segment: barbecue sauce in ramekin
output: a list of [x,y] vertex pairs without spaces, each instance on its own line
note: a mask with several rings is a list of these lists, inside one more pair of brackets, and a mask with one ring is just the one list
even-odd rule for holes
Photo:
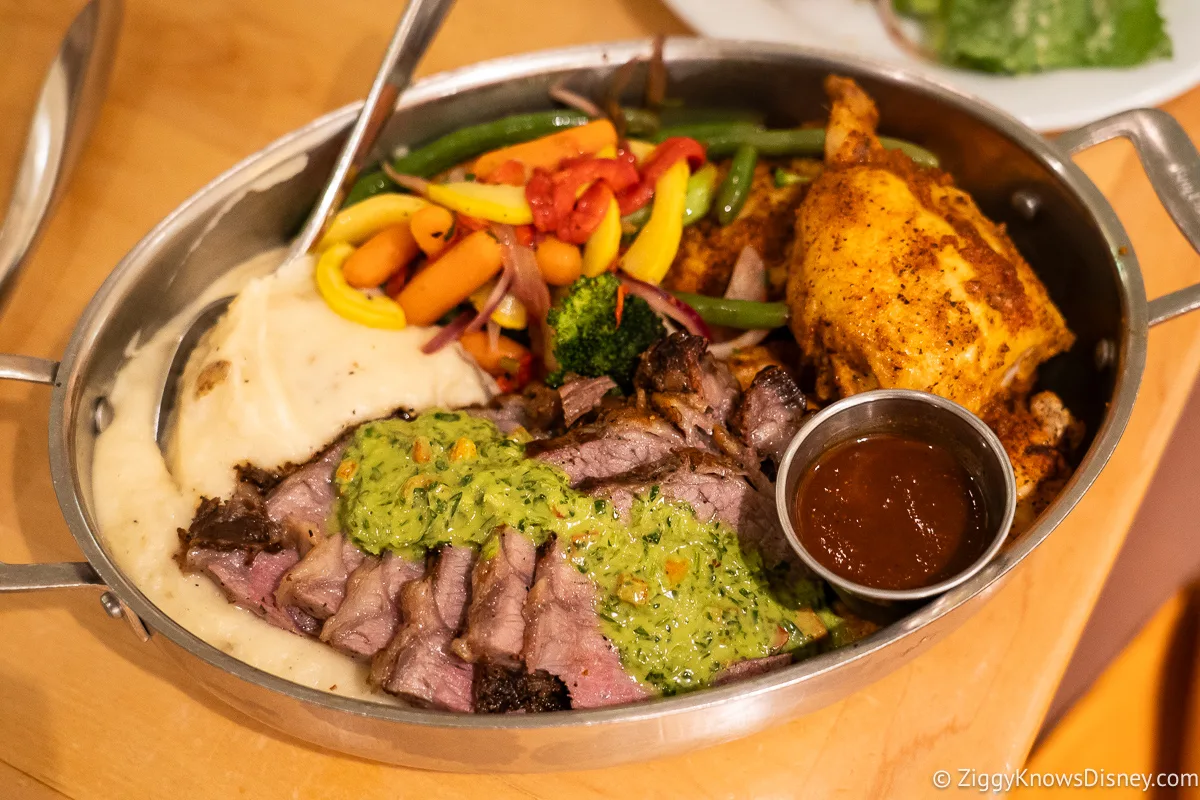
[[924,588],[961,573],[981,556],[988,544],[987,515],[982,493],[975,480],[946,447],[895,434],[874,434],[839,446],[822,455],[803,477],[794,502],[801,544],[822,565],[839,576],[868,587],[894,590]]

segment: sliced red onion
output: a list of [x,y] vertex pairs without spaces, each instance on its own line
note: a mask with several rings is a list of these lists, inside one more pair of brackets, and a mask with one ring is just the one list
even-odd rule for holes
[[767,329],[752,329],[744,332],[734,339],[718,343],[710,343],[709,350],[716,359],[726,360],[732,356],[736,350],[751,347],[757,345],[771,332]]
[[492,320],[487,321],[487,329],[489,352],[492,355],[496,355],[499,351],[499,341],[501,333],[500,325]]
[[561,81],[554,84],[548,91],[551,98],[562,104],[580,111],[594,118],[601,118],[605,116],[603,112],[595,102],[588,98],[565,87],[564,83]]
[[382,170],[389,179],[400,187],[408,189],[417,194],[424,196],[427,191],[430,182],[422,178],[397,172],[387,161],[382,161],[381,166]]
[[724,295],[726,299],[746,300],[762,302],[767,300],[766,268],[764,262],[754,247],[748,245],[742,249],[732,271],[728,286]]
[[525,305],[526,309],[539,323],[543,323],[551,303],[549,290],[538,268],[535,254],[532,248],[521,244],[517,239],[515,231],[510,225],[494,224],[492,229],[503,248],[503,259],[506,266],[513,273],[511,292]]
[[689,333],[711,339],[711,330],[695,309],[659,287],[622,274],[620,278],[628,293],[641,298],[646,301],[655,312],[667,317],[684,327]]
[[541,358],[547,370],[553,372],[556,368],[552,352],[547,345],[549,333],[545,320],[551,304],[549,288],[540,274],[533,249],[520,243],[512,226],[504,224],[494,224],[490,227],[502,246],[502,257],[507,268],[513,272],[511,291],[526,308],[531,348],[535,356]]
[[508,264],[504,264],[500,275],[495,286],[485,302],[464,332],[471,332],[481,329],[485,323],[490,323],[492,314],[503,300],[508,291],[512,281],[512,271]]
[[663,54],[665,38],[663,34],[655,35],[653,43],[653,52],[648,64],[644,100],[647,107],[656,110],[661,106],[666,96],[668,73]]
[[427,342],[421,348],[421,352],[427,355],[434,354],[452,342],[457,340],[465,331],[476,315],[469,311],[463,311],[452,322],[445,326]]

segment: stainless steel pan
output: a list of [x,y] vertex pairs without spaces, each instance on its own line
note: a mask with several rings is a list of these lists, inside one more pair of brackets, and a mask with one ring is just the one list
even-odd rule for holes
[[[971,615],[1009,572],[1049,535],[1094,481],[1126,426],[1143,372],[1148,327],[1200,306],[1200,285],[1147,302],[1136,257],[1122,226],[1099,191],[1069,159],[1072,153],[1117,136],[1132,139],[1160,198],[1194,246],[1200,248],[1200,157],[1174,119],[1156,110],[1131,111],[1048,141],[1009,117],[955,91],[893,68],[779,46],[683,39],[666,44],[672,94],[696,105],[758,106],[779,126],[822,117],[825,100],[820,81],[830,71],[853,76],[878,100],[885,133],[917,141],[935,151],[989,214],[1005,222],[1079,336],[1076,348],[1043,367],[1042,382],[1062,396],[1092,434],[1084,458],[1060,497],[1027,532],[977,577],[864,641],[781,671],[717,689],[608,710],[513,716],[458,715],[353,700],[302,687],[247,666],[189,634],[148,601],[111,560],[94,520],[91,473],[93,442],[104,415],[104,399],[133,336],[148,337],[218,275],[252,255],[283,243],[306,213],[355,112],[348,107],[315,121],[244,161],[197,193],[145,237],[117,266],[82,315],[60,364],[13,356],[1,357],[0,376],[52,384],[49,436],[50,470],[62,512],[88,563],[1,566],[0,591],[98,585],[106,610],[131,622],[138,633],[171,654],[193,677],[242,712],[300,739],[372,759],[433,769],[525,771],[590,768],[671,754],[742,736],[834,702],[900,666]],[[650,52],[648,42],[631,42],[538,53],[492,62],[426,79],[406,94],[381,141],[395,145],[509,113],[548,107],[547,87],[564,78],[577,90],[595,94],[617,65]],[[295,176],[271,185],[281,166],[305,161]]]

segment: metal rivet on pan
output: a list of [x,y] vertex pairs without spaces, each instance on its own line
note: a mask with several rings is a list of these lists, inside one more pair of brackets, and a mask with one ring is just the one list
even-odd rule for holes
[[106,397],[102,396],[95,401],[93,411],[93,424],[95,433],[100,434],[111,424],[113,417],[113,409]]
[[123,614],[122,606],[120,601],[112,592],[105,592],[100,595],[100,602],[106,613],[113,618],[121,618]]
[[1094,359],[1097,370],[1104,370],[1112,366],[1115,360],[1116,354],[1116,348],[1114,342],[1110,339],[1105,338],[1099,341],[1095,348]]
[[1037,215],[1042,204],[1041,198],[1037,195],[1027,190],[1019,190],[1012,195],[1011,202],[1014,208],[1025,220],[1033,220]]

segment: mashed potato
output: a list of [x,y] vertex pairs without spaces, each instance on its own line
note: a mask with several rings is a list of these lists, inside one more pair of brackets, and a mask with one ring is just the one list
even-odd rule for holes
[[227,496],[233,487],[232,465],[248,461],[264,467],[303,462],[350,424],[384,415],[398,407],[460,406],[487,401],[484,382],[456,348],[447,348],[430,357],[418,349],[431,336],[427,329],[414,327],[399,331],[379,330],[353,323],[331,312],[314,288],[310,260],[296,261],[277,274],[247,283],[229,310],[198,347],[185,369],[169,451],[170,470],[181,488],[192,495]]
[[173,558],[178,548],[177,529],[189,525],[200,495],[227,496],[234,483],[234,465],[247,461],[266,467],[306,460],[347,426],[401,407],[460,406],[487,402],[492,384],[456,346],[425,357],[418,348],[431,334],[430,329],[376,330],[350,323],[329,310],[314,289],[311,261],[299,261],[279,273],[269,274],[283,254],[275,251],[249,262],[199,300],[196,306],[241,289],[229,312],[195,351],[185,371],[171,444],[169,469],[154,440],[152,418],[172,342],[187,322],[187,313],[136,351],[118,376],[109,398],[114,411],[112,423],[97,439],[94,462],[94,490],[100,531],[116,562],[150,600],[182,626],[213,645],[258,668],[309,686],[384,702],[366,686],[366,667],[316,641],[288,633],[229,603],[206,577],[183,574]]

